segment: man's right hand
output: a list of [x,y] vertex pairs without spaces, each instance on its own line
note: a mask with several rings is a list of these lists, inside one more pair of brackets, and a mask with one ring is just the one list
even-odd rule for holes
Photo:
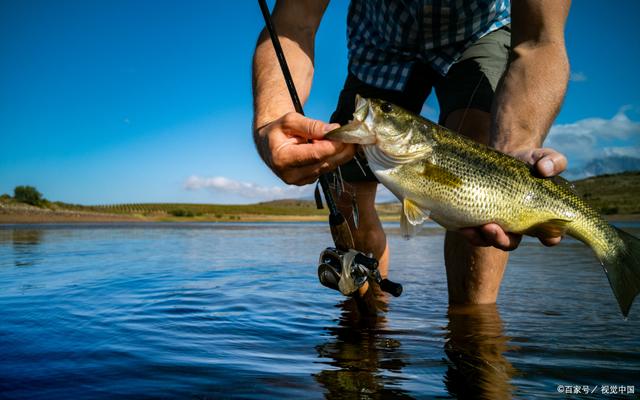
[[309,184],[315,181],[320,175],[333,170],[353,158],[355,151],[355,145],[323,140],[324,135],[331,130],[338,128],[339,124],[327,124],[321,121],[308,118],[295,112],[291,112],[267,124],[257,128],[255,135],[258,151],[265,163],[273,170],[275,174],[288,184],[301,185]]

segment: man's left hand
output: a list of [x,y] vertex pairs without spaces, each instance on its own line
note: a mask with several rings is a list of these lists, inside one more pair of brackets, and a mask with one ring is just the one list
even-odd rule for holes
[[[510,251],[517,248],[523,235],[504,231],[497,223],[490,223],[479,227],[461,229],[460,232],[472,245],[484,247],[492,246],[506,251]],[[541,177],[552,177],[558,175],[566,169],[567,163],[566,157],[562,154],[550,148],[539,148],[527,150],[510,152],[511,155],[529,164],[534,166],[534,171]],[[558,244],[562,239],[561,235],[551,237],[539,237],[539,239],[545,246],[553,246]]]

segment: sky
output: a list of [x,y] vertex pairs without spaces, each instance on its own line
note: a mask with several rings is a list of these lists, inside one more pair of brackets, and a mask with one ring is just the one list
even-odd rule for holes
[[[256,1],[154,0],[30,0],[18,1],[0,0],[0,193],[12,193],[16,185],[34,185],[49,199],[82,204],[165,202],[246,203],[310,194],[311,187],[287,187],[262,163],[255,150],[252,137],[251,59],[259,31],[265,26]],[[566,28],[566,40],[572,71],[566,100],[545,144],[568,155],[570,178],[628,168],[640,169],[640,24],[640,2],[633,0],[621,1],[610,7],[597,0],[574,0]],[[327,120],[333,110],[347,70],[346,31],[347,1],[333,1],[328,7],[317,35],[314,85],[304,111],[310,117]],[[437,120],[437,103],[430,97],[424,110],[425,116]]]

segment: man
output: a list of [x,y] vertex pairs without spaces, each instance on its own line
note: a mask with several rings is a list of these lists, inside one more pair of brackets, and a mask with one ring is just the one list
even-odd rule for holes
[[[359,227],[352,226],[357,250],[374,253],[380,262],[380,272],[384,278],[388,273],[389,253],[384,232],[374,208],[377,183],[363,158],[357,164],[352,160],[356,152],[354,146],[322,140],[324,134],[349,120],[353,112],[355,95],[380,98],[419,113],[432,88],[436,91],[441,110],[440,124],[531,164],[541,176],[553,176],[563,171],[567,165],[564,156],[541,145],[560,108],[567,87],[569,68],[564,42],[564,27],[570,4],[570,0],[513,0],[511,6],[502,0],[419,1],[352,0],[348,20],[349,52],[349,73],[330,125],[295,113],[271,44],[264,31],[258,39],[253,65],[254,105],[254,136],[257,148],[265,163],[286,183],[300,185],[311,183],[321,174],[341,167],[342,176],[352,185],[359,212]],[[490,304],[496,301],[509,252],[518,246],[521,236],[506,232],[494,223],[446,233],[444,252],[450,304]],[[309,97],[313,75],[314,41],[327,1],[280,0],[275,4],[273,19],[302,102]],[[540,237],[545,246],[557,244],[561,237]],[[341,205],[344,215],[352,215],[350,201]]]

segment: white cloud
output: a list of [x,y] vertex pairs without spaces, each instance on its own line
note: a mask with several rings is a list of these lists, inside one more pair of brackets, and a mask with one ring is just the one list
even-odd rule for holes
[[[184,188],[188,190],[210,190],[219,193],[238,195],[245,198],[257,201],[266,201],[279,199],[312,198],[315,185],[299,186],[264,186],[249,182],[243,182],[223,177],[207,177],[191,176],[184,182]],[[395,196],[387,189],[382,185],[378,185],[377,189],[376,202],[388,202],[397,200]]]
[[313,185],[301,186],[262,186],[255,183],[238,181],[224,177],[207,177],[191,176],[186,181],[184,185],[185,189],[190,190],[196,190],[207,189],[218,192],[238,195],[247,198],[263,201],[288,198],[297,198],[311,196],[313,192]]
[[639,156],[639,153],[632,154],[640,145],[640,122],[631,120],[626,114],[630,107],[626,106],[621,108],[615,116],[610,119],[596,118],[589,118],[568,124],[559,124],[552,127],[544,146],[554,148],[566,154],[569,159],[570,163],[583,163],[596,158],[612,155],[624,155]]
[[570,76],[570,81],[575,82],[583,82],[587,80],[587,76],[583,73],[578,71],[571,71]]
[[603,155],[606,157],[640,157],[640,146],[631,146],[629,147],[609,147],[603,148]]
[[574,168],[569,170],[563,174],[567,179],[579,179],[592,176],[617,173],[628,171],[636,171],[640,170],[640,158],[632,156],[620,155],[611,155],[593,159],[579,168]]

